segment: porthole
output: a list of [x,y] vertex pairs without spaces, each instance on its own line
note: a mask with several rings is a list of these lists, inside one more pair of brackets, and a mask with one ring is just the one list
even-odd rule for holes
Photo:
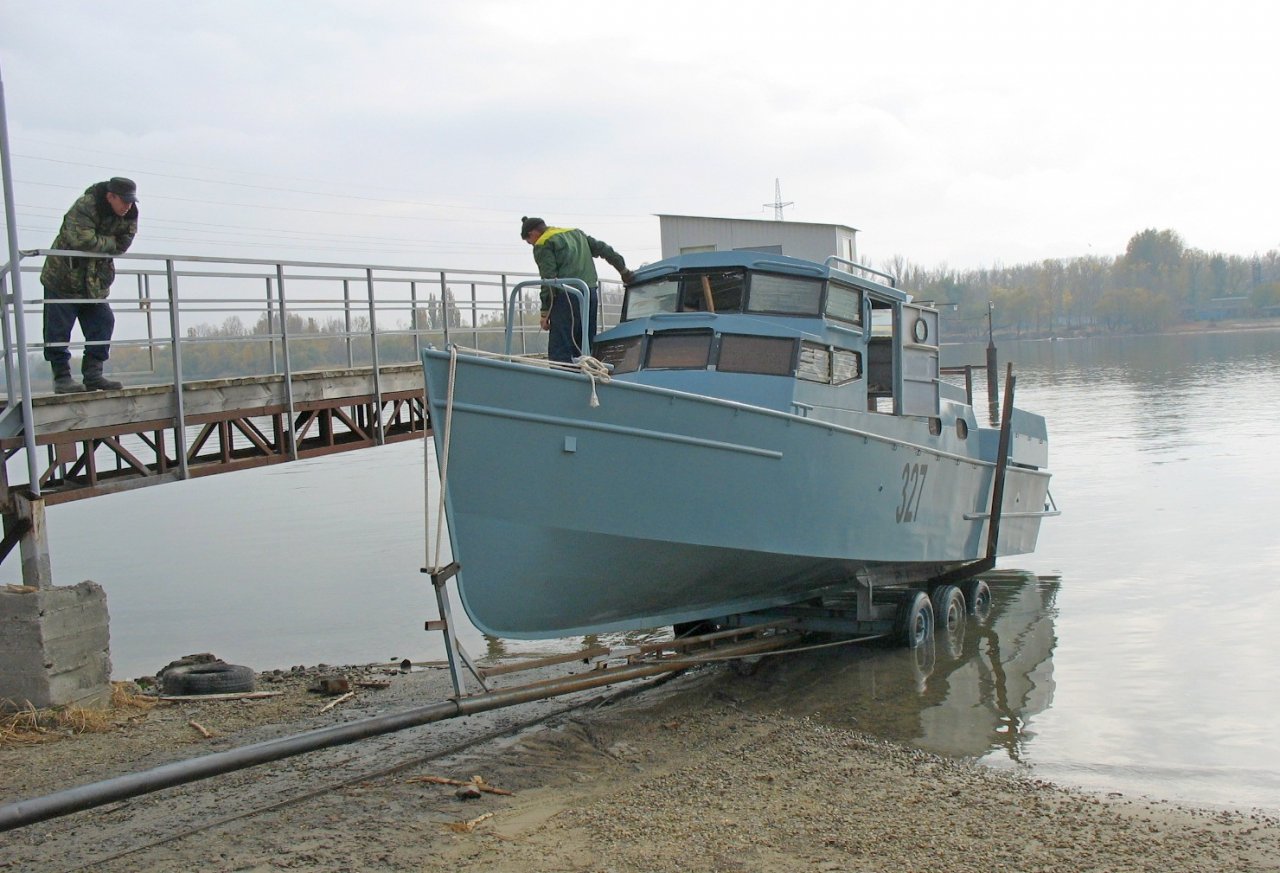
[[963,419],[956,419],[956,432],[958,437],[962,440],[967,439],[969,430],[966,421]]
[[923,317],[917,317],[912,328],[912,333],[914,340],[918,343],[925,343],[929,335],[929,330],[928,325]]
[[929,433],[935,436],[940,435],[942,428],[940,419],[931,416],[928,420]]

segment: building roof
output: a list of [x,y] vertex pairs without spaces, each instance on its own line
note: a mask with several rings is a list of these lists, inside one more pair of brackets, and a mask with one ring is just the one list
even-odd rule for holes
[[784,224],[789,225],[804,225],[818,227],[842,229],[856,233],[860,229],[845,225],[821,222],[783,221],[768,219],[724,218],[726,217],[667,214],[657,213],[656,218],[683,218],[712,221],[727,222]]

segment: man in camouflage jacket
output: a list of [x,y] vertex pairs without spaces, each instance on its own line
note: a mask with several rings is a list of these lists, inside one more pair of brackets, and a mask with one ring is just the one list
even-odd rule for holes
[[[617,270],[626,284],[633,278],[622,256],[604,242],[594,239],[579,229],[549,228],[541,218],[523,217],[520,237],[532,246],[540,277],[546,279],[581,279],[589,288],[588,325],[588,339],[593,341],[597,331],[599,300],[597,275],[593,258],[601,257]],[[580,355],[582,312],[575,297],[549,286],[542,286],[540,329],[549,331],[548,360],[570,363]]]
[[[44,328],[44,358],[51,363],[56,393],[119,389],[122,384],[103,377],[103,366],[109,355],[109,344],[114,328],[114,314],[105,299],[116,274],[112,258],[71,257],[47,255],[41,276],[45,299]],[[51,248],[117,255],[128,250],[139,228],[135,182],[122,176],[91,185],[67,212]],[[72,378],[70,368],[71,354],[67,344],[78,320],[86,341],[82,364],[83,386]]]

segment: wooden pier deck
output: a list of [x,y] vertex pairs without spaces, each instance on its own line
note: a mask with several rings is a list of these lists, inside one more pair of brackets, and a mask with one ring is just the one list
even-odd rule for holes
[[[39,492],[48,505],[165,482],[284,462],[422,437],[429,425],[424,398],[421,365],[415,363],[353,368],[294,373],[289,383],[282,374],[182,383],[180,401],[172,383],[66,395],[46,394],[32,397],[32,415],[39,465]],[[0,439],[6,457],[24,451],[21,431]]]

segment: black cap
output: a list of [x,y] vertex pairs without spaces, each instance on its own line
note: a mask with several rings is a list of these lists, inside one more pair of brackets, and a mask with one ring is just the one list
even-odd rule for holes
[[123,177],[112,177],[107,184],[107,191],[116,195],[126,202],[133,203],[137,201],[136,192],[136,185],[133,180]]
[[525,239],[531,231],[538,229],[545,229],[546,225],[542,218],[524,216],[522,218],[520,238]]

